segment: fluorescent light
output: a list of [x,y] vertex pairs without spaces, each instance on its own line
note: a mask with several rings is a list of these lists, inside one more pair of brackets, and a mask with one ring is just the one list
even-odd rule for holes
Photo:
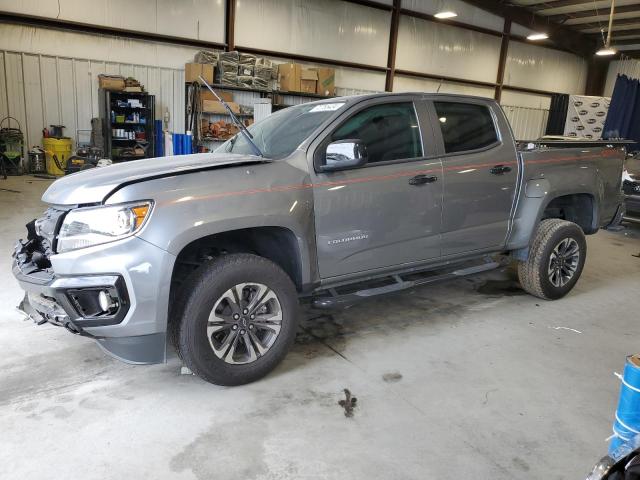
[[543,40],[548,39],[549,38],[547,33],[539,32],[535,32],[527,36],[527,39],[532,41]]
[[450,11],[442,11],[435,14],[434,17],[440,19],[444,19],[453,18],[458,16],[456,12]]
[[601,56],[607,56],[614,55],[618,52],[614,49],[609,47],[604,47],[602,48],[596,52],[596,55]]

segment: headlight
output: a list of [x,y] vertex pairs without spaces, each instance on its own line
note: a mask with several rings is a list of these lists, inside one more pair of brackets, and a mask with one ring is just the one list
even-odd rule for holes
[[121,239],[133,234],[143,226],[152,209],[152,202],[146,201],[127,204],[73,209],[65,217],[58,236],[57,249],[58,253],[101,244]]

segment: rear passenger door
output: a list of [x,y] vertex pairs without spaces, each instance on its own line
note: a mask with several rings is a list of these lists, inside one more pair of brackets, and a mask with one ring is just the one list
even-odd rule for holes
[[[443,164],[444,195],[443,200],[442,234],[443,256],[500,248],[505,244],[518,177],[518,167],[515,147],[504,116],[492,109],[499,108],[481,100],[467,99],[460,101],[434,98],[430,109]],[[504,138],[500,132],[505,132]]]
[[[328,278],[399,266],[440,257],[440,233],[442,197],[441,162],[437,157],[427,109],[424,103],[415,104],[411,95],[396,95],[365,100],[344,113],[313,145],[314,166],[312,173],[318,264],[321,277]],[[329,162],[341,161],[326,156],[327,144],[346,139],[358,139],[366,146],[368,161],[366,165],[338,171],[323,172],[321,166]]]

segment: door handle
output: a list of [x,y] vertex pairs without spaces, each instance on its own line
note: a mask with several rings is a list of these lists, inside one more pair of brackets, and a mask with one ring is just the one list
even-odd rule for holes
[[502,174],[510,172],[512,170],[511,167],[504,165],[496,165],[489,170],[491,174],[498,175],[502,175]]
[[437,176],[430,176],[422,174],[420,174],[411,178],[408,183],[411,185],[420,185],[430,183],[437,181]]

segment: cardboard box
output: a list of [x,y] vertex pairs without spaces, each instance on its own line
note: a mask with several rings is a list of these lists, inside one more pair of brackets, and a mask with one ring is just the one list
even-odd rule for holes
[[214,66],[210,64],[186,63],[185,66],[185,83],[191,83],[197,81],[200,75],[205,79],[208,84],[213,84],[214,80]]
[[301,69],[301,84],[300,91],[307,93],[316,93],[318,77],[318,72],[313,69]]
[[301,65],[293,63],[278,64],[278,74],[280,82],[280,90],[284,91],[299,92],[301,87]]
[[[226,102],[233,102],[233,95],[231,92],[214,89],[214,90],[219,97]],[[205,87],[202,87],[200,93],[200,98],[203,100],[208,100],[217,101],[213,94]]]
[[335,85],[335,70],[331,68],[320,67],[316,69],[318,76],[317,86],[316,93],[321,95],[330,96],[336,96]]
[[[222,103],[218,101],[207,100],[203,100],[202,110],[203,112],[219,114],[226,114],[228,113],[226,109]],[[233,113],[238,114],[240,113],[240,109],[238,104],[234,102],[226,102],[231,109]]]
[[122,91],[125,87],[125,81],[122,76],[110,75],[106,75],[102,74],[98,76],[99,82],[99,87],[106,90],[117,91]]

